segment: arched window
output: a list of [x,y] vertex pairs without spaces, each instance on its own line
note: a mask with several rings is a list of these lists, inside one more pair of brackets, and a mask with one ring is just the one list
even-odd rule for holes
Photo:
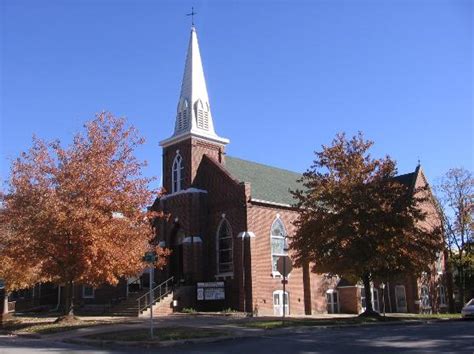
[[233,241],[231,228],[229,222],[224,218],[223,218],[218,228],[217,235],[217,252],[218,274],[229,273],[233,273]]
[[179,191],[183,188],[184,180],[184,169],[183,160],[178,151],[177,154],[173,162],[172,167],[172,193],[178,192]]
[[288,255],[287,248],[288,250],[287,240],[286,238],[287,234],[283,223],[278,216],[273,223],[271,227],[271,244],[272,266],[272,272],[277,272],[277,264],[279,257]]

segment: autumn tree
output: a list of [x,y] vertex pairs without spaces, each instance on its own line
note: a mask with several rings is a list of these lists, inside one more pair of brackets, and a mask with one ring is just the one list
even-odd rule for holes
[[374,315],[371,298],[370,282],[391,273],[411,272],[415,274],[428,269],[430,264],[435,261],[437,252],[443,246],[439,228],[425,227],[422,222],[427,216],[419,206],[426,201],[426,193],[420,190],[412,194],[406,186],[398,182],[395,178],[397,171],[395,162],[389,156],[375,160],[368,152],[373,143],[364,139],[362,133],[358,134],[347,141],[345,134],[338,134],[330,146],[323,146],[321,152],[315,152],[315,159],[311,167],[304,173],[301,181],[305,189],[293,192],[300,215],[295,224],[299,229],[291,241],[291,248],[295,250],[296,263],[300,265],[309,261],[313,263],[313,272],[337,274],[352,279],[361,279],[365,288],[366,300],[366,311],[363,315]]
[[[8,297],[11,292],[21,289],[26,288],[40,280],[38,273],[38,267],[28,262],[18,262],[14,259],[12,257],[9,251],[13,240],[13,233],[9,231],[8,224],[3,219],[3,199],[1,194],[0,196],[0,278],[4,283],[3,313],[0,316],[1,317],[5,316],[8,312]],[[0,319],[0,326],[2,322]]]
[[455,274],[454,280],[459,290],[460,300],[463,305],[467,301],[466,294],[469,290],[474,291],[474,211],[474,177],[470,171],[462,168],[452,168],[442,178],[436,188],[437,195],[443,215],[446,247],[448,251],[450,265],[454,268]]
[[[154,194],[148,187],[150,180],[141,174],[145,164],[134,156],[135,149],[144,142],[133,127],[127,127],[124,119],[114,117],[109,113],[101,113],[85,125],[85,132],[76,134],[71,145],[64,147],[57,141],[49,143],[34,137],[32,147],[12,163],[9,191],[5,194],[4,217],[13,236],[9,241],[8,255],[15,266],[37,266],[39,278],[65,286],[66,303],[65,315],[73,316],[73,287],[76,283],[97,286],[104,284],[116,284],[121,277],[134,276],[144,268],[142,257],[145,251],[149,249],[154,236],[150,226],[150,218],[160,216],[153,212],[151,216],[146,207],[152,204]],[[165,256],[167,252],[156,246],[157,253]],[[162,257],[158,266],[162,266],[166,258]]]

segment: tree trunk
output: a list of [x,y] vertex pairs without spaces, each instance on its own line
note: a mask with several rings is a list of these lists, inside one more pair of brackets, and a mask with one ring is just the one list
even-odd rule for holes
[[362,277],[363,285],[364,283],[365,297],[366,308],[365,311],[360,315],[363,316],[378,316],[378,313],[373,310],[372,303],[372,297],[370,281],[370,277],[368,273],[365,273]]
[[459,294],[461,305],[461,307],[463,307],[465,303],[465,278],[464,267],[463,265],[459,267]]
[[73,317],[74,315],[74,296],[73,281],[71,280],[66,283],[65,290],[65,300],[64,315],[67,316]]
[[305,315],[310,315],[312,314],[311,303],[312,305],[311,296],[311,288],[310,275],[309,262],[305,261],[303,265],[303,285],[304,301]]
[[4,316],[8,315],[8,295],[7,291],[4,291],[3,308],[2,315]]
[[451,272],[452,271],[447,271],[446,274],[446,280],[447,290],[448,302],[449,312],[451,313],[455,313],[455,305],[453,295],[453,276]]
[[0,315],[0,328],[2,328],[7,320],[8,320],[10,316],[8,310],[8,294],[6,290],[4,289],[3,308],[2,312]]

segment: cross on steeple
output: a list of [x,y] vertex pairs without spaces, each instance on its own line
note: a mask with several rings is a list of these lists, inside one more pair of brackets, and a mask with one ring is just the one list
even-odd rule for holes
[[192,6],[192,10],[191,13],[185,15],[187,16],[191,16],[192,22],[192,26],[194,26],[194,15],[198,14],[195,12],[194,13],[194,9]]

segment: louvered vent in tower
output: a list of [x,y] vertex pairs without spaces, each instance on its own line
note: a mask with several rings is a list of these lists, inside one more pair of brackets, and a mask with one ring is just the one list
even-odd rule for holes
[[178,106],[178,110],[177,115],[175,130],[178,132],[182,131],[188,128],[189,125],[188,120],[188,105],[186,100],[181,100]]
[[208,104],[204,105],[201,100],[198,100],[195,105],[196,120],[197,126],[197,127],[204,130],[209,130],[209,108]]

